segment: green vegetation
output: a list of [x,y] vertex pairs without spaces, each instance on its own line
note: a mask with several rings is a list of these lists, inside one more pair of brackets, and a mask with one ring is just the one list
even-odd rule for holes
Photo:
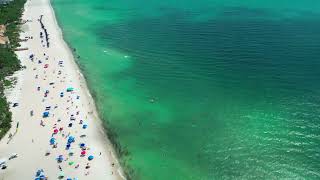
[[4,96],[4,89],[7,84],[8,86],[8,80],[5,80],[5,77],[11,75],[16,71],[20,69],[20,64],[18,59],[14,52],[14,48],[17,48],[19,45],[20,20],[23,11],[23,7],[26,0],[14,0],[8,4],[0,5],[0,24],[6,24],[7,28],[5,35],[9,37],[10,42],[10,46],[0,46],[0,139],[6,134],[11,127],[11,113],[9,110],[9,105]]

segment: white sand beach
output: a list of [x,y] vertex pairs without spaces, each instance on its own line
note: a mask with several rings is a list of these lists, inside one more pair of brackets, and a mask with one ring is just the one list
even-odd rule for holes
[[[106,137],[92,98],[87,88],[85,81],[73,59],[72,53],[64,41],[49,0],[28,0],[25,6],[25,11],[22,18],[28,21],[22,28],[21,38],[29,37],[28,41],[20,43],[22,48],[27,47],[29,50],[16,52],[22,64],[26,68],[16,73],[17,81],[14,87],[6,91],[7,98],[11,105],[13,116],[12,128],[0,142],[0,159],[8,159],[13,153],[17,153],[19,157],[6,161],[7,169],[0,171],[0,180],[9,180],[35,179],[37,170],[42,169],[44,175],[51,179],[58,179],[59,174],[63,173],[63,179],[82,180],[86,179],[99,180],[124,179],[122,172],[111,145]],[[49,47],[47,47],[44,29],[41,27],[39,19],[42,15],[43,24],[49,35]],[[63,158],[60,163],[56,160],[60,154]],[[43,117],[43,112],[49,112],[49,117]],[[72,87],[73,91],[67,93],[66,89]],[[18,103],[18,107],[12,107],[12,103]],[[70,147],[67,147],[68,138],[75,141],[69,141]],[[93,160],[88,160],[89,156],[93,156]],[[86,145],[80,149],[81,143]],[[57,134],[53,133],[56,128]],[[39,36],[42,31],[42,38]],[[53,138],[50,146],[50,139]],[[85,154],[81,157],[81,152]]]

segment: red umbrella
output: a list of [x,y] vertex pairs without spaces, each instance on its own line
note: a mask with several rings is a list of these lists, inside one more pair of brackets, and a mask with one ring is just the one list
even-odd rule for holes
[[57,134],[58,133],[58,129],[54,129],[54,134]]
[[85,155],[86,153],[87,152],[83,150],[81,153],[81,155]]

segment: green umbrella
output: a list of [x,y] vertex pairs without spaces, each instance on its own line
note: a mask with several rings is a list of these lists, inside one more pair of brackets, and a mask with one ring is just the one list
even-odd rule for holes
[[74,162],[72,161],[68,163],[70,166],[74,164]]

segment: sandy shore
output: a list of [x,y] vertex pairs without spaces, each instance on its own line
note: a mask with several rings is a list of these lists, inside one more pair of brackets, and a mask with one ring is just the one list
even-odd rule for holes
[[[14,103],[19,103],[18,107],[11,107],[13,115],[12,129],[3,139],[0,143],[0,159],[6,159],[14,153],[19,154],[17,158],[7,161],[8,168],[4,170],[0,170],[0,180],[9,180],[35,179],[37,170],[43,169],[45,175],[50,179],[57,179],[62,170],[65,179],[69,178],[100,180],[119,179],[123,179],[122,172],[117,160],[115,158],[112,147],[106,137],[100,120],[97,115],[93,100],[87,88],[85,81],[73,59],[72,53],[63,40],[62,35],[55,18],[54,13],[49,0],[28,0],[25,6],[25,11],[23,15],[23,20],[29,20],[22,28],[21,38],[33,37],[27,41],[21,43],[22,47],[28,47],[30,50],[17,52],[22,65],[27,67],[13,75],[18,78],[15,87],[6,91],[8,101]],[[46,41],[44,32],[40,24],[39,19],[41,15],[43,24],[49,35],[49,47],[46,46]],[[71,147],[66,151],[67,143],[71,136],[74,137],[74,142],[69,143]],[[82,149],[80,147],[80,142],[85,144],[85,155],[81,156]],[[56,159],[59,155],[63,155],[63,160],[59,163]],[[67,87],[74,87],[73,92],[66,92]],[[49,112],[49,117],[43,118],[43,112]],[[50,145],[50,138],[54,138],[54,144]],[[89,162],[88,158],[91,155],[95,158]],[[58,134],[54,134],[54,129],[58,130]],[[82,125],[88,125],[85,130]],[[42,32],[43,38],[40,37],[40,32]],[[29,58],[32,53],[34,58]],[[46,152],[51,152],[47,156]],[[60,96],[63,91],[63,97]],[[49,105],[51,107],[46,110]]]

